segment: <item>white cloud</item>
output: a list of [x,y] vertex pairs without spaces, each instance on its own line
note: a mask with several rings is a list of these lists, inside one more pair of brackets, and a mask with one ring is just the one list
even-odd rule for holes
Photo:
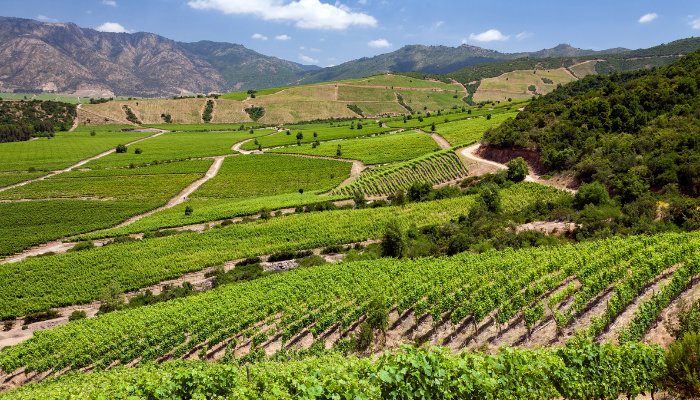
[[700,18],[699,18],[690,22],[692,29],[700,29]]
[[435,24],[435,28],[437,28],[444,24],[444,21],[439,21]]
[[517,35],[516,36],[517,39],[520,40],[526,39],[532,37],[534,34],[530,32],[523,31],[523,32]]
[[259,33],[256,33],[252,35],[253,40],[254,39],[259,39],[264,41],[269,39],[267,37]]
[[299,54],[299,59],[300,59],[307,64],[318,64],[319,62],[319,60],[317,60],[302,54]]
[[377,19],[367,14],[354,12],[348,7],[337,2],[333,5],[322,3],[318,0],[298,0],[294,1],[282,0],[190,0],[187,4],[193,8],[203,10],[218,10],[226,14],[251,14],[265,20],[294,21],[297,27],[312,29],[345,29],[352,25],[373,27],[377,25]]
[[481,42],[500,41],[504,41],[508,39],[511,35],[504,35],[498,30],[494,29],[490,29],[490,30],[483,32],[479,34],[470,34],[469,39]]
[[92,11],[89,10],[85,12],[88,14],[92,14]]
[[644,15],[637,21],[640,23],[645,23],[650,22],[657,18],[659,16],[655,13],[649,13]]
[[103,0],[102,3],[102,4],[111,6],[116,7],[117,5],[116,1],[112,0]]
[[367,0],[358,0],[358,3],[362,5],[366,5],[367,4]]
[[467,39],[465,38],[466,39],[462,39],[461,44],[467,44]]
[[275,37],[276,40],[280,40],[284,41],[292,39],[291,38],[291,37],[285,34],[283,35],[279,35]]
[[315,52],[320,52],[321,50],[322,49],[312,48],[309,50]]
[[334,64],[330,64],[325,67],[326,68],[334,67],[336,65]]
[[300,50],[304,50],[306,48],[304,46],[300,46]]
[[112,22],[107,22],[94,29],[104,32],[119,33],[128,33],[129,31],[124,28],[121,24]]
[[58,22],[58,20],[47,17],[43,15],[39,15],[37,18],[38,20],[48,22],[54,22],[52,23]]
[[374,40],[369,42],[368,45],[369,47],[378,48],[388,48],[392,47],[392,44],[390,43],[385,39],[377,39],[379,40]]

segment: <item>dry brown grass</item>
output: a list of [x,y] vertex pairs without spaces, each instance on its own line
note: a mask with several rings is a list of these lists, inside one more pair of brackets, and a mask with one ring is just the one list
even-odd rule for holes
[[238,101],[223,99],[216,99],[213,116],[211,123],[251,122],[251,120],[245,111],[246,105],[245,103]]
[[256,98],[246,100],[246,103],[255,105],[271,103],[309,101],[335,101],[335,85],[315,85],[313,86],[302,86],[283,90],[274,94],[258,96]]
[[161,114],[170,114],[172,118],[172,123],[179,124],[185,124],[202,123],[201,115],[207,99],[201,98],[195,99],[161,100],[137,100],[114,102],[128,105],[143,124],[160,124],[164,123]]
[[[122,109],[122,105],[117,102],[110,101],[110,102],[99,104],[84,104],[80,107],[89,113],[78,114],[80,126],[89,118],[92,121],[87,125],[99,125],[95,115],[105,116],[102,119],[103,122],[105,117],[121,122],[126,121],[126,116]],[[94,114],[91,117],[90,114]]]
[[343,117],[351,118],[357,116],[354,112],[347,108],[347,104],[343,102],[317,101],[295,101],[297,102],[275,103],[264,104],[265,114],[258,122],[268,124],[289,123],[334,117],[338,118]]
[[598,60],[590,60],[592,61],[587,61],[583,63],[575,65],[569,68],[573,72],[576,77],[580,79],[589,74],[596,75],[597,73],[595,69],[595,65],[597,64]]
[[396,97],[393,90],[389,89],[380,89],[363,87],[345,86],[338,86],[338,101],[375,101],[379,102],[392,101],[396,101]]
[[[538,94],[546,94],[554,90],[559,83],[564,84],[576,80],[578,80],[564,68],[548,70],[537,70],[535,74],[532,70],[523,70],[510,72],[494,78],[483,79],[477,91],[474,96],[474,101],[497,100],[503,100],[509,97],[516,99],[531,97],[534,94],[528,90],[529,86],[534,85]],[[554,82],[551,84],[545,84],[541,78],[547,78]]]
[[403,114],[407,112],[405,109],[396,102],[359,102],[354,104],[363,110],[363,115],[366,117],[374,117],[383,114]]

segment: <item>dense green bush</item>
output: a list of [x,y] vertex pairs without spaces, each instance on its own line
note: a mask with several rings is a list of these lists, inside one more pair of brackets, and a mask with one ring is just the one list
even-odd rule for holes
[[86,312],[83,310],[76,310],[72,312],[68,319],[70,321],[74,321],[87,318]]
[[508,170],[507,171],[507,176],[508,180],[515,182],[520,182],[524,180],[528,174],[529,170],[527,162],[521,157],[517,157],[507,163]]
[[700,333],[696,332],[688,332],[679,340],[671,344],[666,354],[665,359],[667,373],[663,379],[664,386],[671,392],[679,395],[684,398],[697,398],[700,394]]

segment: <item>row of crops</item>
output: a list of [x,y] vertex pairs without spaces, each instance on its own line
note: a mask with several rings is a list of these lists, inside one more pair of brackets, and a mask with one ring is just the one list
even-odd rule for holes
[[4,399],[62,399],[142,398],[147,399],[203,398],[258,399],[336,399],[438,399],[449,398],[472,399],[598,399],[635,398],[639,395],[657,391],[664,373],[663,350],[655,346],[636,344],[618,346],[576,340],[567,347],[551,350],[506,349],[495,355],[464,353],[456,356],[440,348],[425,349],[406,346],[375,359],[330,355],[298,361],[257,363],[246,368],[223,363],[181,362],[148,365],[137,368],[124,368],[88,374],[74,374],[37,385],[28,385],[5,394]]
[[[143,363],[168,355],[175,359],[199,350],[200,355],[226,348],[228,352],[242,346],[263,347],[273,342],[294,343],[296,338],[310,334],[316,339],[337,328],[345,331],[365,315],[372,299],[380,295],[402,316],[412,312],[416,320],[429,316],[435,324],[440,321],[471,325],[476,329],[485,324],[506,325],[522,317],[530,330],[551,315],[563,327],[578,319],[589,304],[613,287],[618,304],[609,304],[603,322],[592,324],[592,330],[610,323],[624,306],[638,295],[639,289],[659,278],[666,271],[673,271],[674,279],[660,290],[665,294],[646,300],[660,307],[646,306],[636,314],[631,324],[636,332],[644,333],[662,310],[663,301],[688,286],[691,278],[700,273],[697,255],[700,248],[700,233],[618,238],[553,248],[535,248],[412,260],[382,259],[300,269],[237,285],[226,286],[200,295],[130,311],[118,312],[36,333],[35,337],[0,353],[0,366],[7,373],[26,366],[26,371],[58,371],[67,367],[78,369],[92,365],[101,370],[115,363],[125,365],[137,359]],[[583,286],[573,294],[568,308],[559,307],[560,298],[551,295],[574,276]]]
[[[62,254],[3,265],[0,274],[0,318],[22,315],[50,307],[87,303],[99,298],[104,287],[115,281],[125,291],[134,290],[211,266],[220,265],[230,260],[287,250],[300,250],[381,238],[387,223],[393,219],[398,219],[406,226],[415,223],[420,225],[443,224],[468,212],[477,196],[463,196],[457,198],[421,203],[413,203],[402,209],[391,207],[375,209],[347,210],[295,214],[263,221],[232,225],[222,229],[210,230],[200,234],[185,234],[174,237],[152,239],[104,247],[84,252]],[[560,193],[557,189],[529,183],[521,183],[501,191],[503,208],[508,211],[518,210],[537,198],[546,201],[555,199]],[[98,236],[110,236],[104,232]]]
[[453,149],[437,152],[405,162],[393,164],[365,171],[360,177],[349,185],[335,189],[331,194],[338,195],[350,195],[359,191],[368,195],[388,195],[394,193],[400,188],[407,189],[414,182],[429,182],[435,185],[464,178],[468,172]]

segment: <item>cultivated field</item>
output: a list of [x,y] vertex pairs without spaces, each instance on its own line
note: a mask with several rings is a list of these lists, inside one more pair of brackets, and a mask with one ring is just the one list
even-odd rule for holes
[[494,113],[490,119],[483,115],[469,119],[446,123],[436,126],[436,132],[446,139],[451,145],[456,146],[465,143],[474,142],[480,140],[484,131],[491,127],[497,126],[505,120],[517,116],[517,112]]
[[569,67],[569,69],[576,77],[580,79],[584,77],[589,74],[596,75],[597,73],[595,69],[595,66],[598,61],[592,60]]
[[[489,100],[504,100],[508,98],[520,99],[530,97],[534,94],[530,89],[531,85],[536,88],[535,92],[538,94],[546,94],[555,89],[557,84],[564,84],[576,80],[565,68],[551,70],[521,71],[510,72],[494,78],[483,79],[479,87],[474,96],[474,101],[478,102]],[[553,81],[551,83],[545,83],[542,78]]]

